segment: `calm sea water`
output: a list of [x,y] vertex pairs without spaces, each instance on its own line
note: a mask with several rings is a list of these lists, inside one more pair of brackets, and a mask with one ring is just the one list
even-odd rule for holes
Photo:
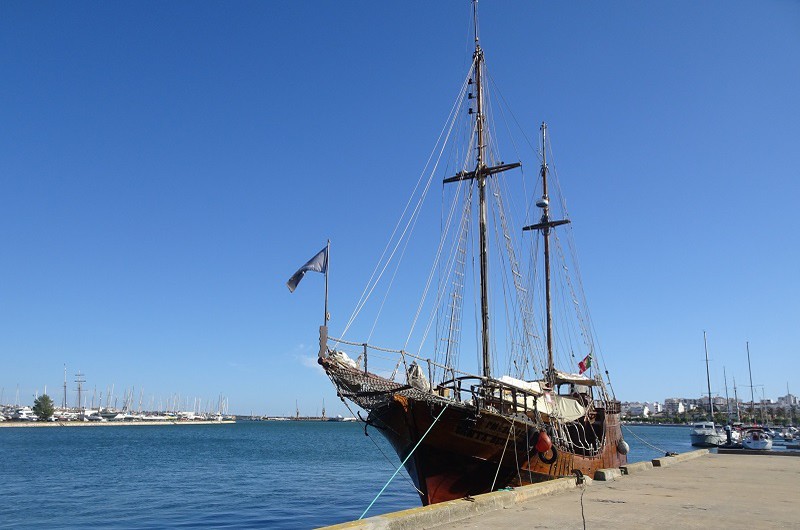
[[[326,422],[242,422],[232,425],[91,427],[87,428],[0,428],[0,528],[57,528],[80,527],[126,528],[204,527],[223,528],[310,528],[357,519],[389,479],[400,461],[380,434],[371,429],[369,438],[364,435],[363,424]],[[688,427],[627,426],[624,435],[631,446],[630,462],[662,456],[662,450],[680,452],[691,450]],[[369,511],[368,516],[418,506],[420,500],[405,471],[399,474]],[[650,448],[636,436],[660,449]]]

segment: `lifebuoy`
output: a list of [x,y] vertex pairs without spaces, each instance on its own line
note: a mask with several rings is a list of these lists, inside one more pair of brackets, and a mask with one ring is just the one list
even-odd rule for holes
[[539,459],[544,463],[549,465],[554,463],[558,457],[558,453],[555,445],[552,445],[550,449],[553,455],[549,458],[546,457],[546,452],[539,452],[538,455]]

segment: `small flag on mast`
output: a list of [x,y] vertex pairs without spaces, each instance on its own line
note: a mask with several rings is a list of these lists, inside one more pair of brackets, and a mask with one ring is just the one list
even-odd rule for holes
[[287,286],[292,293],[295,290],[300,281],[304,276],[306,272],[310,271],[323,273],[327,273],[328,259],[328,246],[326,246],[298,270],[287,282]]
[[583,360],[578,363],[579,370],[579,374],[582,374],[589,369],[592,365],[592,358],[591,354],[588,354]]

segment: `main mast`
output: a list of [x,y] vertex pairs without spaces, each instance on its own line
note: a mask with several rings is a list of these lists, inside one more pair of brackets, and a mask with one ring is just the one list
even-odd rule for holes
[[483,59],[483,52],[479,44],[477,18],[477,1],[474,5],[475,33],[475,50],[473,59],[474,64],[476,87],[476,124],[478,145],[477,150],[477,183],[479,190],[480,271],[482,343],[483,376],[491,377],[491,359],[489,345],[488,274],[487,212],[486,195],[486,187],[487,175],[483,171],[485,167],[485,147],[482,78]]
[[[484,111],[483,80],[484,54],[479,42],[477,11],[477,0],[474,0],[473,7],[475,50],[473,56],[473,67],[475,87],[475,122],[477,142],[477,155],[476,166],[473,171],[462,171],[454,176],[444,179],[443,183],[447,183],[465,180],[475,180],[479,189],[480,284],[481,306],[481,333],[482,373],[484,377],[491,378],[491,354],[490,349],[488,283],[488,240],[487,229],[488,207],[486,197],[486,187],[488,179],[491,175],[518,167],[520,163],[500,164],[490,167],[486,163],[485,115]],[[468,112],[474,113],[471,107]],[[469,85],[473,82],[470,78]]]

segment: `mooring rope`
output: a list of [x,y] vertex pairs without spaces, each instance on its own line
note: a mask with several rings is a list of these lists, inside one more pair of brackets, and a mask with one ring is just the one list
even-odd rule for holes
[[581,514],[583,526],[583,530],[586,530],[586,523],[584,507],[583,499],[586,489],[586,483],[581,472],[579,470],[575,470],[577,476],[576,480],[581,487],[581,494],[580,498]]
[[498,476],[499,475],[499,471],[502,465],[502,463],[511,434],[514,430],[514,424],[512,421],[510,428],[504,448],[499,461],[497,470],[490,491],[494,491],[495,484]]
[[[366,435],[379,451],[390,465],[392,469],[400,469],[395,467],[394,463],[386,454],[369,434],[367,434],[365,427],[365,433]],[[408,481],[421,496],[425,494],[417,488],[417,487],[409,477],[405,477],[406,481]]]
[[438,421],[450,404],[447,403],[425,433],[420,439],[409,454],[406,457],[390,478],[377,495],[361,515],[357,520],[362,520],[368,511],[382,494],[400,470],[404,468],[406,462],[410,458]]
[[652,449],[658,452],[666,454],[668,452],[661,448],[655,446],[651,444],[639,436],[635,433],[626,425],[622,425],[625,429],[637,439]]
[[[391,459],[390,459],[375,441],[367,432],[367,426],[369,426],[368,422],[362,419],[360,415],[353,412],[346,400],[342,398],[340,398],[342,402],[346,407],[350,413],[352,417],[356,417],[365,424],[365,434],[375,446],[387,461],[390,465],[392,469],[395,469],[395,466]],[[419,494],[422,495],[424,494],[420,491],[409,477],[405,477],[406,479]]]

